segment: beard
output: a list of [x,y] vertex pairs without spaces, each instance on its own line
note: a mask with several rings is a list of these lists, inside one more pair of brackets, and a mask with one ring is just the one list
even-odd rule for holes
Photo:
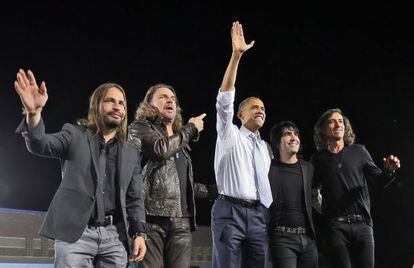
[[112,119],[108,114],[104,114],[103,116],[103,120],[104,126],[106,129],[116,129],[120,127],[122,123],[123,119],[124,118],[117,120],[119,119]]

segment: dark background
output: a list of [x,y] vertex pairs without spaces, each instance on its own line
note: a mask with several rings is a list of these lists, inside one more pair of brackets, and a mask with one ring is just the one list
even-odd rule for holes
[[[147,4],[134,2],[100,4],[71,1],[57,1],[53,4],[37,1],[1,4],[0,29],[0,107],[1,119],[0,146],[0,207],[36,210],[46,210],[60,181],[59,161],[35,157],[27,152],[22,137],[13,133],[21,118],[21,105],[12,85],[19,67],[33,70],[39,82],[44,79],[48,85],[49,99],[43,113],[48,132],[58,131],[65,122],[72,122],[86,115],[89,95],[99,84],[109,81],[121,84],[127,91],[130,122],[133,117],[135,109],[148,87],[158,82],[174,85],[186,119],[207,112],[205,128],[200,141],[192,146],[195,178],[199,182],[214,183],[213,163],[215,140],[215,97],[231,52],[230,26],[232,21],[238,20],[243,23],[247,41],[256,40],[255,46],[243,56],[238,75],[236,102],[252,95],[261,97],[267,107],[267,119],[261,135],[267,140],[270,127],[281,120],[293,120],[301,129],[304,159],[308,159],[314,151],[312,134],[314,124],[321,113],[330,108],[340,107],[350,118],[359,142],[365,145],[379,164],[382,157],[392,153],[400,157],[402,164],[397,183],[385,190],[372,192],[373,212],[375,224],[377,267],[410,267],[414,261],[413,169],[413,135],[412,104],[414,81],[413,19],[414,5],[412,1],[390,1],[387,5],[373,2],[341,3],[334,1],[327,3],[313,1],[265,4],[255,1],[247,3],[212,0],[208,1],[172,1]],[[198,205],[198,216],[200,224],[209,225],[211,203],[201,200]]]

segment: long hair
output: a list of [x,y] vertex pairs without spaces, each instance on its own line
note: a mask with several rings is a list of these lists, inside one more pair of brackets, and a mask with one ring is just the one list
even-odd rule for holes
[[125,144],[127,137],[127,108],[126,95],[124,89],[120,85],[113,83],[104,83],[99,86],[95,89],[90,97],[89,102],[89,108],[87,118],[77,120],[77,124],[85,127],[92,131],[94,135],[102,134],[104,130],[104,126],[103,117],[100,111],[100,107],[107,92],[110,88],[114,87],[120,90],[124,98],[125,115],[120,125],[117,129],[117,136],[120,140],[122,144]]
[[182,122],[182,110],[179,104],[178,97],[177,99],[176,93],[173,87],[169,85],[161,83],[159,83],[150,87],[147,91],[143,101],[140,104],[136,111],[135,116],[135,120],[144,120],[144,119],[160,124],[163,122],[163,116],[159,109],[151,105],[152,100],[157,90],[161,88],[167,88],[173,92],[176,98],[176,114],[175,118],[173,122],[173,131],[179,131],[182,127],[183,123]]
[[327,123],[328,118],[334,113],[339,113],[343,117],[345,129],[344,130],[344,143],[348,146],[354,144],[356,136],[353,131],[350,121],[343,113],[339,108],[334,108],[336,109],[331,109],[322,114],[319,118],[317,122],[314,127],[314,140],[317,151],[322,151],[328,149],[328,143],[325,134],[325,130]]

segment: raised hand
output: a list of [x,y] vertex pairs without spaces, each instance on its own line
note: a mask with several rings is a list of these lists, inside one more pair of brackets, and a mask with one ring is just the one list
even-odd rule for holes
[[390,172],[394,172],[395,171],[401,167],[400,160],[395,156],[391,155],[386,158],[383,158],[384,166],[384,168]]
[[19,95],[23,105],[26,113],[35,113],[41,111],[45,105],[47,101],[48,97],[47,93],[47,89],[44,81],[41,83],[40,88],[37,84],[34,74],[28,69],[27,73],[23,70],[21,68],[17,74],[17,79],[14,84],[15,90]]
[[196,117],[193,117],[189,119],[189,123],[193,123],[197,129],[199,133],[200,132],[202,131],[204,127],[204,123],[203,120],[206,115],[205,113],[202,114]]
[[246,44],[244,36],[242,24],[237,21],[233,23],[231,31],[232,43],[233,52],[236,53],[242,54],[243,53],[249,49],[254,46],[255,41],[252,41],[248,44]]

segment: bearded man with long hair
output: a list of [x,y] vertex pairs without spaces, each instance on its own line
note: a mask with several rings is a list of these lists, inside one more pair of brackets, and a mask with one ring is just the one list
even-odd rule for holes
[[146,165],[143,170],[146,216],[148,228],[148,251],[146,257],[140,265],[151,268],[164,267],[190,267],[192,246],[192,237],[191,232],[197,229],[196,220],[195,197],[205,198],[214,196],[215,186],[209,186],[194,182],[192,164],[189,145],[191,141],[196,141],[203,128],[203,118],[207,115],[203,114],[189,119],[187,124],[183,123],[179,102],[174,88],[166,84],[157,84],[150,87],[136,112],[135,120],[129,127],[129,140],[140,148],[146,161]]
[[137,148],[127,142],[127,112],[125,92],[121,86],[113,83],[105,83],[96,88],[91,96],[88,117],[79,121],[79,125],[65,124],[60,132],[46,135],[41,113],[48,99],[45,81],[38,86],[34,74],[20,69],[15,82],[15,88],[23,105],[25,117],[16,131],[24,136],[28,150],[33,154],[60,159],[62,168],[62,180],[45,217],[40,231],[41,235],[55,240],[55,267],[127,267],[129,252],[133,261],[141,261],[146,251],[145,238],[145,223],[144,204],[142,194],[142,181],[140,161],[141,157]]

